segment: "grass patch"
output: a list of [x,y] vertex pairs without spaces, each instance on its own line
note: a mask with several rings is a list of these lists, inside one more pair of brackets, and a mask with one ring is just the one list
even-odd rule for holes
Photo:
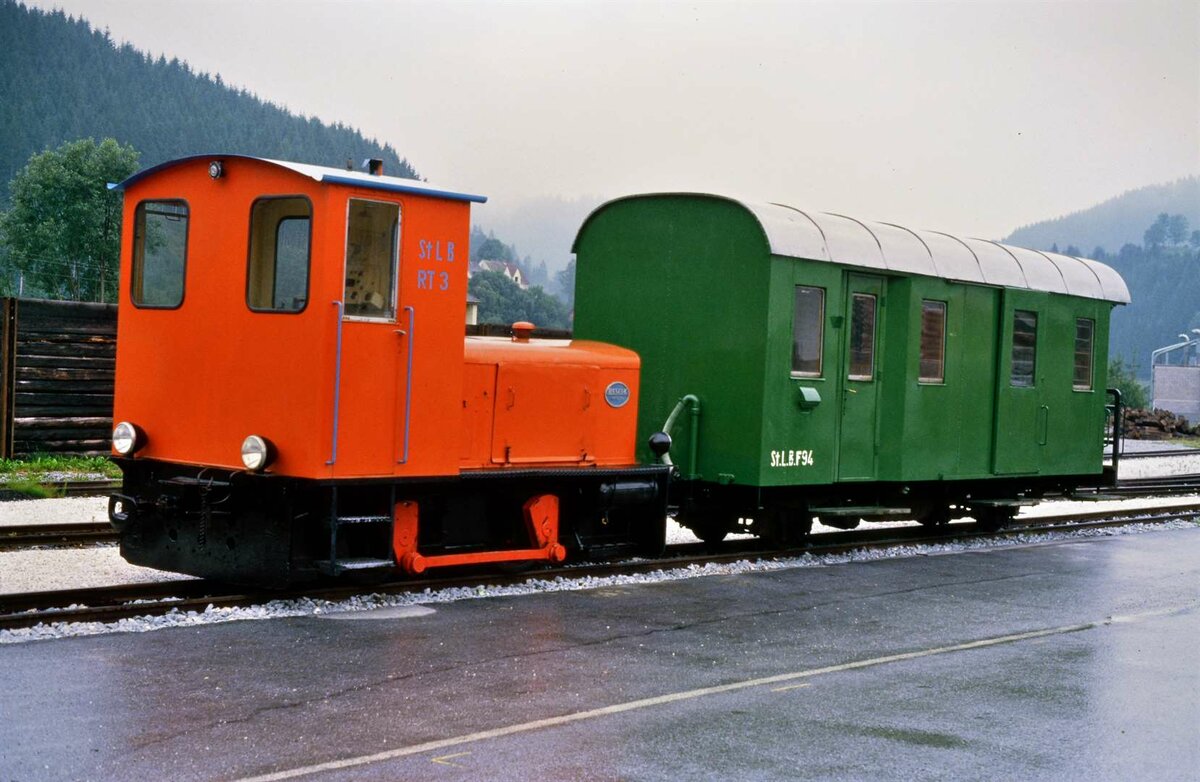
[[0,481],[11,485],[24,480],[38,483],[47,480],[58,481],[100,476],[108,478],[118,478],[121,474],[119,469],[108,457],[98,456],[89,457],[70,455],[36,454],[29,457],[18,459],[0,459]]
[[70,455],[38,454],[23,459],[0,459],[0,499],[32,499],[55,498],[65,496],[65,483],[70,481],[121,477],[120,471],[110,459],[101,456],[93,457]]
[[44,499],[64,496],[63,489],[51,485],[39,483],[28,478],[21,477],[10,480],[6,480],[0,485],[0,489],[9,494],[30,499]]

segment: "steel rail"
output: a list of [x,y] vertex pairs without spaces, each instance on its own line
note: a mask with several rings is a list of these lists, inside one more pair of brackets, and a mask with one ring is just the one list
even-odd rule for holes
[[100,522],[16,525],[0,527],[0,550],[10,550],[37,547],[69,547],[116,542],[118,538],[116,531],[108,521]]
[[1101,488],[1082,493],[1077,493],[1078,496],[1097,495],[1111,495],[1123,497],[1167,496],[1185,494],[1200,493],[1200,474],[1185,474],[1187,475],[1166,476],[1119,480],[1114,488],[1108,489]]
[[53,488],[59,489],[67,496],[104,496],[121,489],[122,483],[121,479],[100,479],[96,480],[75,480],[48,484]]
[[[1151,450],[1137,451],[1123,451],[1120,455],[1121,461],[1131,460],[1135,460],[1143,458],[1152,458],[1178,456],[1196,456],[1200,455],[1200,449],[1188,447],[1179,447],[1175,448],[1167,448]],[[1106,452],[1105,459],[1111,458],[1111,454]]]
[[[15,550],[37,547],[70,547],[117,542],[118,536],[108,522],[15,525],[0,528],[0,550]],[[1093,489],[1075,493],[1076,498],[1111,499],[1190,494],[1200,494],[1200,474],[1123,480],[1114,487]],[[119,482],[107,481],[82,481],[68,484],[68,488],[77,495],[106,493],[119,487]]]
[[283,591],[245,589],[202,580],[182,580],[100,588],[0,595],[0,630],[23,628],[55,622],[111,622],[124,618],[162,615],[174,611],[203,611],[209,608],[242,607],[271,601],[304,598],[334,602],[366,594],[409,594],[454,587],[505,586],[536,580],[639,574],[713,564],[726,564],[744,560],[769,561],[813,555],[841,554],[860,550],[1002,538],[1142,524],[1156,524],[1179,519],[1200,520],[1200,505],[1187,505],[1168,508],[1145,508],[1018,519],[1009,527],[997,532],[982,531],[974,522],[965,521],[932,527],[918,525],[814,534],[804,546],[787,549],[767,549],[761,540],[733,540],[714,553],[704,543],[673,545],[665,558],[568,565],[507,574],[458,572],[431,577],[370,585],[311,586]]

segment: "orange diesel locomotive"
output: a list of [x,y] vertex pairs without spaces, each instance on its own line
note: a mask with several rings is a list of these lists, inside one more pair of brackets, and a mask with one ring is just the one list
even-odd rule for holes
[[114,442],[124,477],[123,490],[110,499],[110,516],[121,533],[121,554],[131,562],[201,576],[279,585],[352,570],[421,572],[435,566],[562,559],[571,551],[656,553],[664,546],[668,467],[638,465],[635,459],[639,357],[629,350],[597,342],[530,340],[522,327],[513,339],[464,337],[470,204],[485,199],[384,175],[375,160],[366,173],[231,155],[207,155],[176,160],[142,172],[125,181]]

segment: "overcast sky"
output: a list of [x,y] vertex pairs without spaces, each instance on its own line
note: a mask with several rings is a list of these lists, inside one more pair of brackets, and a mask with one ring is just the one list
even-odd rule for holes
[[34,5],[64,9],[147,51],[175,56],[297,112],[348,124],[391,144],[433,183],[484,193],[493,200],[479,216],[501,215],[538,196],[605,197],[638,191],[694,188],[995,239],[1024,224],[1078,210],[1129,189],[1200,172],[1200,2],[806,2],[467,2],[136,0],[38,0]]

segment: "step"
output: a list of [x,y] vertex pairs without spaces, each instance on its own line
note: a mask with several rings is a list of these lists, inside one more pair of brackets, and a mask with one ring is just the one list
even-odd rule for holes
[[1071,501],[1093,502],[1126,500],[1130,499],[1128,495],[1119,495],[1111,494],[1098,493],[1094,494],[1072,494],[1068,495]]
[[336,518],[336,522],[337,526],[353,525],[358,524],[390,524],[393,518],[389,515],[368,515],[364,516],[340,516]]
[[319,571],[329,575],[338,575],[345,572],[355,572],[384,569],[392,569],[396,566],[393,559],[366,558],[346,558],[331,562],[327,560],[318,561],[314,563]]
[[911,517],[912,509],[901,507],[867,506],[838,506],[836,507],[809,507],[808,512],[813,515],[827,517],[840,517],[859,518],[875,516],[894,516]]
[[160,480],[159,483],[163,485],[209,488],[227,488],[231,486],[231,482],[212,478],[201,478],[186,476],[176,476],[169,478]]

